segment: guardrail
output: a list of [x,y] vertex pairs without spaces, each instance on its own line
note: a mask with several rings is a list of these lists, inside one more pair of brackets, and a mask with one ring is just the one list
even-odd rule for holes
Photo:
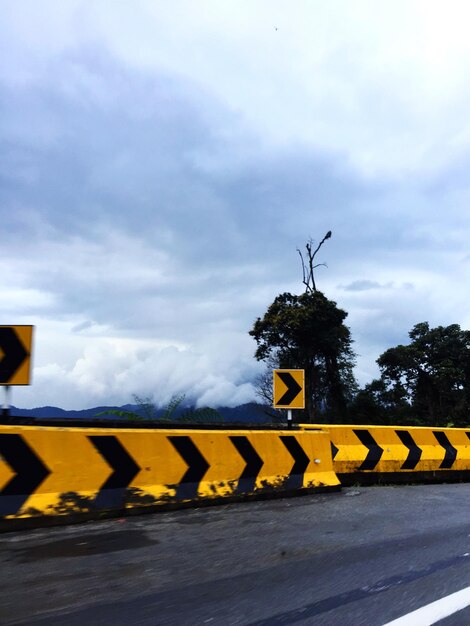
[[[323,425],[330,435],[333,464],[334,469],[343,485],[358,480],[373,482],[400,479],[404,480],[435,479],[439,480],[456,479],[470,480],[470,430],[455,428],[410,427],[396,426]],[[304,424],[300,427],[306,431],[312,428],[317,428],[321,426]]]
[[0,426],[0,528],[8,528],[13,521],[37,521],[91,517],[141,510],[146,510],[339,489],[341,485],[357,482],[383,482],[433,480],[470,480],[470,429],[381,426],[327,425],[303,424],[291,429],[233,428],[158,428],[124,425],[113,427],[54,426],[9,424]]
[[333,470],[329,435],[321,429],[296,430],[225,430],[114,428],[86,428],[4,425],[0,427],[0,516],[7,524],[10,520],[79,515],[95,516],[111,512],[219,501],[340,488],[340,483]]

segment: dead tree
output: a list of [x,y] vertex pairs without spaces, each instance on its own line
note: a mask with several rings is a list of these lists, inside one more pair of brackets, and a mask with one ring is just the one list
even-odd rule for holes
[[306,293],[312,293],[316,291],[316,285],[314,275],[314,270],[320,266],[326,266],[326,263],[322,263],[314,264],[314,259],[324,242],[332,236],[332,232],[330,229],[312,253],[313,244],[313,240],[310,238],[306,245],[307,255],[307,262],[302,253],[298,248],[297,250],[301,259],[303,276],[303,281],[302,281],[306,288]]

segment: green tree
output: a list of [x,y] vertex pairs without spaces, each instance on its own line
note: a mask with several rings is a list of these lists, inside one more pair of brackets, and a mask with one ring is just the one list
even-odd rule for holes
[[351,405],[349,419],[350,423],[363,424],[385,424],[389,425],[398,424],[415,425],[419,422],[413,414],[405,389],[399,384],[392,386],[387,385],[381,377],[372,381],[363,388],[358,391]]
[[463,330],[456,324],[431,328],[426,321],[414,326],[409,334],[411,341],[409,345],[399,345],[385,351],[377,361],[381,371],[381,378],[372,382],[357,394],[352,409],[355,418],[361,421],[375,414],[374,423],[393,423],[439,426],[468,426],[470,419],[470,331]]
[[300,295],[288,293],[279,294],[268,308],[263,318],[258,318],[249,334],[254,338],[258,346],[255,355],[259,361],[275,358],[281,368],[300,368],[305,370],[306,392],[306,409],[304,415],[295,415],[306,421],[321,421],[325,415],[328,420],[335,419],[345,420],[347,410],[347,406],[357,388],[353,374],[354,358],[350,330],[344,323],[347,313],[318,291],[311,289]]
[[408,345],[399,345],[384,352],[377,361],[381,370],[381,377],[388,389],[402,389],[413,412],[419,420],[435,425],[457,424],[462,426],[469,423],[470,401],[470,331],[462,330],[458,324],[430,328],[428,321],[414,326],[409,335],[412,342]]
[[345,421],[348,405],[357,388],[353,372],[355,357],[349,328],[342,323],[348,314],[316,289],[315,270],[326,263],[315,263],[315,258],[321,247],[333,235],[330,229],[314,250],[312,238],[306,243],[306,257],[298,250],[302,265],[302,281],[306,292],[299,296],[288,293],[280,294],[268,308],[263,318],[258,318],[249,334],[254,338],[258,346],[255,355],[258,360],[266,361],[267,369],[258,379],[258,393],[266,401],[270,395],[269,386],[270,370],[275,363],[280,368],[297,368],[305,370],[305,412],[296,411],[296,418],[307,422],[320,421],[324,418]]

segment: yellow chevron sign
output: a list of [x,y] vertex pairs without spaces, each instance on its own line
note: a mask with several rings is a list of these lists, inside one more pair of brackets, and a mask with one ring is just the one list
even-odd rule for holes
[[18,325],[16,326],[0,326],[0,385],[8,386],[13,385],[30,385],[30,380],[31,350],[32,344],[33,326],[27,325]]
[[277,369],[273,371],[273,407],[280,409],[305,409],[305,375],[303,369]]

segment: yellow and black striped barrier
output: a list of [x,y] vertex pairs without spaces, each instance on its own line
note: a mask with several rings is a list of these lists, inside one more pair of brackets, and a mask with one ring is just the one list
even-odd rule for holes
[[94,516],[110,512],[251,498],[340,488],[341,483],[394,481],[403,478],[411,482],[429,478],[437,480],[460,479],[470,480],[470,430],[453,428],[329,425],[303,425],[297,430],[226,430],[79,427],[0,425],[0,518],[2,528],[13,520],[51,519],[57,516]]
[[[324,425],[330,436],[333,464],[334,469],[343,484],[361,477],[366,480],[369,475],[369,482],[378,480],[381,474],[387,479],[400,477],[406,479],[435,478],[439,480],[452,479],[457,477],[470,479],[470,430],[455,428],[447,428],[380,426]],[[304,430],[320,427],[313,425],[301,425]]]
[[209,501],[339,488],[340,484],[333,470],[329,435],[323,430],[223,430],[55,427],[7,425],[0,427],[0,518],[7,521],[15,519],[82,514],[94,515],[99,513],[153,506],[176,505]]

